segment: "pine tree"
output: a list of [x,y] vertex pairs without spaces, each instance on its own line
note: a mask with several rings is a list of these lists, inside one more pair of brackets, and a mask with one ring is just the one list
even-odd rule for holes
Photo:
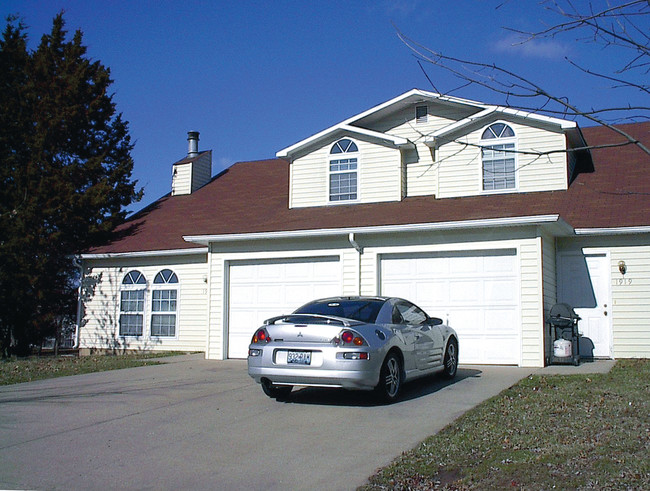
[[80,30],[68,41],[63,14],[54,17],[51,33],[43,36],[36,50],[28,52],[25,26],[13,18],[9,19],[0,44],[0,328],[3,356],[11,351],[22,354],[44,337],[53,334],[62,317],[73,314],[73,255],[105,240],[112,229],[125,218],[125,207],[139,199],[141,194],[131,177],[133,165],[128,124],[117,111],[110,89],[112,83],[109,68],[87,57]]

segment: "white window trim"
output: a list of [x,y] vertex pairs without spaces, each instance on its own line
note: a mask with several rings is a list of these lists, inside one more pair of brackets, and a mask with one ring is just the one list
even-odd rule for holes
[[[151,289],[150,299],[148,305],[150,308],[148,318],[148,333],[150,339],[163,340],[177,340],[179,336],[179,318],[181,289],[181,282],[175,270],[167,267],[156,272],[153,279],[162,271],[166,269],[170,270],[175,274],[178,281],[177,283],[154,283],[152,280],[150,291]],[[161,290],[175,290],[177,295],[176,298],[176,306],[175,317],[174,336],[154,335],[152,331],[153,325],[153,315],[156,313],[153,309],[153,292]],[[161,315],[165,315],[164,311]]]
[[[502,120],[498,120],[490,123],[479,130],[479,167],[479,186],[480,194],[486,195],[503,194],[518,192],[519,188],[518,149],[518,139],[517,134],[511,123]],[[484,147],[502,144],[514,144],[514,147],[512,151],[514,159],[514,173],[515,183],[514,187],[495,190],[485,190],[483,180],[483,155],[482,155]],[[485,130],[491,126],[500,123],[504,124],[510,127],[516,136],[512,137],[491,139],[484,139],[480,138]]]
[[[122,278],[122,283],[120,283],[119,296],[119,316],[117,320],[117,334],[119,338],[142,339],[147,337],[147,321],[148,315],[147,311],[148,303],[148,281],[143,273],[138,269],[134,268],[127,271]],[[121,334],[121,315],[128,312],[122,310],[122,291],[136,291],[140,290],[144,291],[143,306],[143,310],[140,312],[142,316],[142,334],[138,335],[128,334]],[[124,279],[130,272],[135,270],[139,271],[145,279],[145,284],[123,284]]]
[[[359,142],[351,138],[344,136],[331,143],[328,147],[327,162],[326,195],[326,201],[328,205],[336,206],[341,205],[352,204],[360,202],[361,177],[361,152]],[[357,199],[332,201],[331,198],[330,178],[332,174],[340,174],[350,171],[332,172],[330,169],[332,160],[337,160],[344,159],[347,158],[356,158],[357,162],[356,175],[357,173],[356,193]],[[353,142],[357,148],[357,152],[348,152],[336,154],[330,153],[332,146],[343,139],[347,139]]]

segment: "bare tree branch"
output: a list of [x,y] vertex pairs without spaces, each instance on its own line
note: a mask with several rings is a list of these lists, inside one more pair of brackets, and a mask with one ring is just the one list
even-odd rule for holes
[[[411,49],[421,67],[423,62],[447,71],[460,80],[464,87],[475,85],[503,96],[506,106],[530,112],[539,112],[565,118],[582,118],[610,129],[622,137],[623,141],[614,145],[626,145],[633,144],[650,156],[650,148],[604,118],[608,115],[626,114],[625,120],[650,119],[650,108],[643,105],[620,107],[579,108],[571,103],[566,95],[555,94],[520,73],[495,64],[449,56],[429,48],[409,38],[396,28],[398,36],[405,45]],[[544,7],[567,19],[538,32],[526,32],[513,29],[507,29],[527,36],[520,44],[540,38],[551,38],[567,32],[574,31],[587,34],[589,42],[602,46],[622,48],[633,54],[615,74],[609,74],[592,67],[584,67],[566,57],[566,61],[586,75],[614,82],[611,89],[631,89],[650,95],[650,86],[644,81],[647,73],[643,73],[640,80],[636,80],[633,71],[647,71],[650,66],[650,35],[636,24],[637,20],[645,21],[650,14],[650,0],[636,0],[594,11],[590,3],[588,12],[580,12],[567,0],[567,4],[574,11],[568,12],[555,0],[541,2],[550,6]],[[623,72],[630,76],[620,76]]]

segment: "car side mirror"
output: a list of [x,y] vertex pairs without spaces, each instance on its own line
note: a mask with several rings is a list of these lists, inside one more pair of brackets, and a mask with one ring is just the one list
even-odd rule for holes
[[440,325],[443,323],[442,319],[435,317],[431,317],[433,318],[429,318],[429,324],[433,326]]

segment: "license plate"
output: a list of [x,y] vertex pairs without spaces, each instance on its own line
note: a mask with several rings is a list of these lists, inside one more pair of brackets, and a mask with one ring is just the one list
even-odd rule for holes
[[311,361],[311,352],[305,351],[289,351],[287,355],[287,364],[291,364],[310,365]]

